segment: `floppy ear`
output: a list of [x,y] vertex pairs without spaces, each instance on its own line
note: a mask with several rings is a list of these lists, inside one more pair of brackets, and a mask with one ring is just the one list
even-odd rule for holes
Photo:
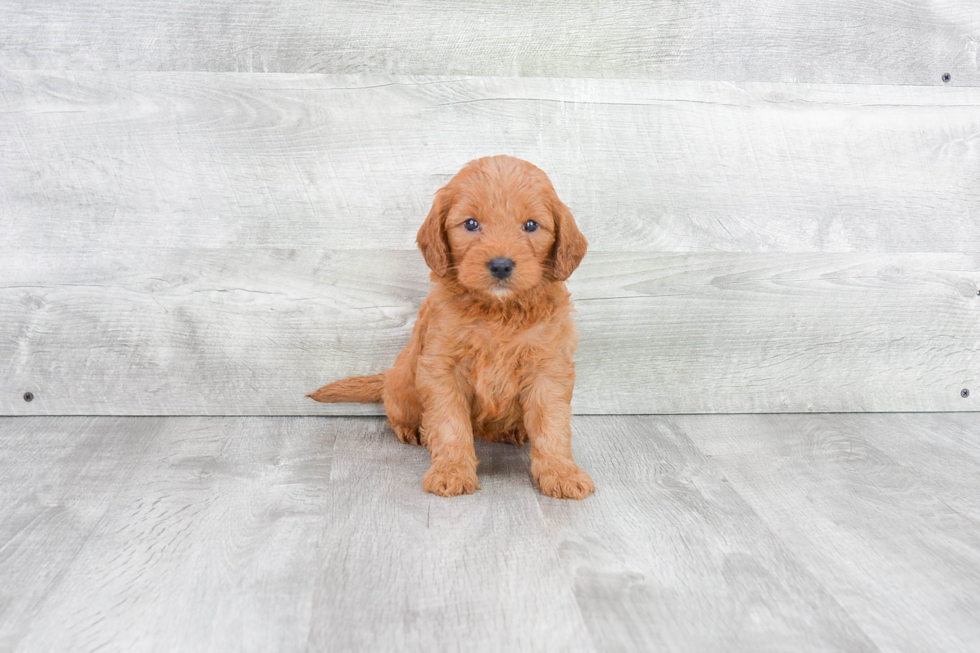
[[562,201],[555,197],[552,204],[552,209],[555,226],[555,241],[552,251],[552,275],[555,280],[565,281],[579,265],[586,253],[588,244],[586,239],[579,230],[569,209]]
[[428,266],[440,277],[446,276],[451,266],[449,247],[445,232],[445,222],[451,203],[451,193],[447,185],[437,191],[431,208],[417,235],[417,244]]

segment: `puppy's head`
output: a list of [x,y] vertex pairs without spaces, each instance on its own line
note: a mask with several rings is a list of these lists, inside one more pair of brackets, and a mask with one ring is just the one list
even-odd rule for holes
[[437,191],[432,207],[418,234],[418,245],[429,267],[440,277],[454,276],[469,291],[504,301],[518,297],[524,292],[548,281],[567,279],[578,266],[587,251],[587,241],[578,229],[569,209],[562,203],[545,173],[528,162],[508,156],[494,156],[471,161],[445,186]]

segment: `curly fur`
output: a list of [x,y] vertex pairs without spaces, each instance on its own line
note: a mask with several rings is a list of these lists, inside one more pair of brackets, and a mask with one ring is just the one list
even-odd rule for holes
[[[336,381],[308,395],[319,401],[383,402],[390,426],[401,441],[428,447],[432,465],[423,478],[423,489],[444,496],[472,493],[479,488],[473,438],[531,445],[531,472],[541,492],[554,497],[582,499],[595,490],[592,479],[576,465],[571,450],[570,405],[575,375],[573,356],[578,341],[565,281],[586,254],[587,242],[543,171],[527,162],[504,155],[470,161],[447,185],[437,191],[431,210],[418,233],[417,243],[431,271],[432,289],[423,303],[410,340],[391,368],[382,374]],[[488,262],[502,256],[514,261],[513,273],[503,281],[490,274]],[[480,229],[471,232],[463,226],[469,217],[478,221]],[[540,225],[531,233],[522,228],[529,219]]]

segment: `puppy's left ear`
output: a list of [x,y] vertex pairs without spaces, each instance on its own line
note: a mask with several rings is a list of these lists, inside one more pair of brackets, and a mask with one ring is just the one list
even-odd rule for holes
[[450,251],[445,232],[445,223],[452,201],[452,194],[448,184],[437,191],[431,208],[417,235],[417,244],[428,266],[440,277],[445,277],[448,273],[451,266]]
[[586,238],[579,230],[571,213],[567,206],[556,197],[553,198],[552,209],[555,226],[555,241],[552,251],[552,277],[557,280],[562,281],[566,280],[579,265],[586,253],[588,245]]

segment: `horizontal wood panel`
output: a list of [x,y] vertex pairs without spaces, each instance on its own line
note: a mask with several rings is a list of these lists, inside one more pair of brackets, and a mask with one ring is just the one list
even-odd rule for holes
[[355,249],[410,249],[434,193],[468,160],[504,152],[530,160],[547,171],[597,251],[957,251],[980,252],[980,89],[529,79],[385,78],[352,76],[209,74],[87,74],[26,72],[0,76],[0,130],[6,137],[0,156],[0,207],[8,246],[47,245],[222,247],[231,245]]
[[[317,405],[302,395],[335,378],[385,370],[406,341],[418,307],[428,289],[427,270],[416,252],[369,252],[246,248],[133,250],[128,252],[9,249],[0,252],[0,413],[9,414],[359,414],[377,412],[377,407]],[[574,408],[578,413],[629,413],[976,410],[980,364],[980,254],[677,254],[593,253],[570,280],[581,338]],[[26,391],[35,393],[33,403],[21,399]],[[962,388],[973,390],[969,399],[959,397]]]
[[980,84],[977,62],[980,20],[974,0],[920,0],[912,3],[887,0],[805,0],[724,2],[720,1],[598,3],[587,0],[550,0],[518,4],[502,1],[353,2],[337,0],[230,1],[200,2],[164,0],[83,0],[67,3],[5,1],[0,4],[0,65],[29,69],[445,74],[853,83],[940,84],[943,73],[951,73],[953,84]]

